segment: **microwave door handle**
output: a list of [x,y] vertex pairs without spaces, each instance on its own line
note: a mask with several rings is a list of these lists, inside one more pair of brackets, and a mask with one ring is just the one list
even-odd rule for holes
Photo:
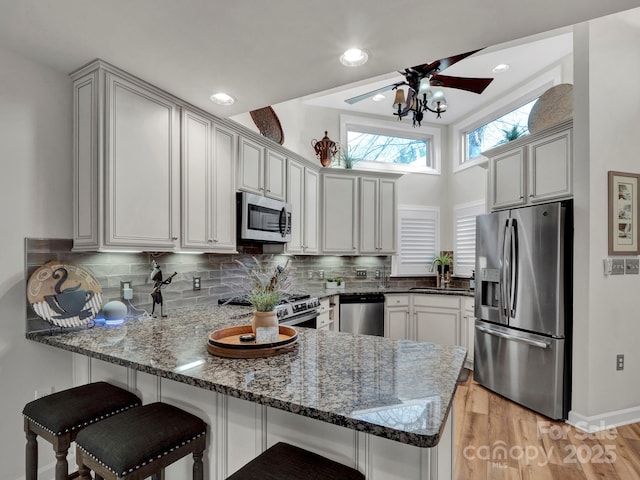
[[510,269],[510,262],[508,254],[508,250],[510,247],[510,219],[506,219],[505,226],[503,231],[502,270],[500,288],[502,312],[504,316],[509,317],[509,311],[508,302],[510,286],[509,285],[510,277],[509,273]]
[[[282,237],[285,237],[286,233],[286,226],[287,220],[286,209],[283,207],[280,212],[279,221],[279,230]],[[283,217],[284,219],[284,226],[283,223]]]
[[285,226],[285,230],[283,236],[284,238],[289,233],[290,229],[290,219],[291,217],[290,212],[285,211],[285,222],[286,220]]

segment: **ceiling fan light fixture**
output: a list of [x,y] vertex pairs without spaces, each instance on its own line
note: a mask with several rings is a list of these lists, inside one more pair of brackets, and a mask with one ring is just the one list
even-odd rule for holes
[[405,94],[403,89],[398,88],[396,91],[394,102],[393,104],[394,108],[401,106],[405,103]]
[[227,94],[222,92],[217,92],[219,93],[212,94],[210,98],[214,103],[225,106],[233,105],[236,101],[237,100],[233,97]]
[[386,98],[385,95],[381,94],[377,94],[372,97],[372,101],[377,102],[383,101]]
[[426,93],[428,98],[432,95],[433,90],[431,86],[430,81],[428,77],[424,77],[420,82],[419,91],[419,93]]
[[362,49],[356,48],[352,48],[345,51],[340,57],[340,61],[343,65],[351,67],[355,67],[363,65],[368,61],[368,53]]

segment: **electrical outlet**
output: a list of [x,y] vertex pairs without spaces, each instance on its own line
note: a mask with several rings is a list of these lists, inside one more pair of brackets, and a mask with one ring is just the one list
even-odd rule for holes
[[314,271],[310,270],[308,272],[308,279],[311,280],[313,279],[313,272]]
[[131,300],[133,297],[132,282],[129,280],[122,281],[121,279],[120,284],[120,297],[124,300]]
[[618,354],[616,358],[616,370],[620,371],[624,370],[624,355],[622,354]]
[[324,276],[324,271],[319,269],[318,274],[320,280],[324,280],[325,274]]
[[638,259],[625,259],[625,274],[639,274],[640,268],[640,260]]
[[200,291],[201,289],[201,277],[199,276],[193,276],[193,291]]
[[356,278],[366,278],[367,276],[367,271],[366,269],[358,268],[356,270]]
[[378,270],[375,270],[374,277],[375,279],[379,279],[381,276],[380,270],[376,269]]
[[612,269],[611,274],[614,275],[624,275],[625,271],[625,260],[623,259],[613,259],[612,262]]

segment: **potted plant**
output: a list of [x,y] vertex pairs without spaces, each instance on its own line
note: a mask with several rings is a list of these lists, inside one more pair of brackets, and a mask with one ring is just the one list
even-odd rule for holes
[[248,300],[255,310],[251,325],[257,341],[268,342],[277,340],[279,331],[279,324],[275,308],[280,303],[290,286],[288,260],[284,267],[278,265],[270,272],[263,269],[258,260],[254,258],[257,266],[249,269],[242,264],[248,272],[249,285],[247,295]]
[[438,273],[443,274],[448,273],[450,268],[451,260],[450,256],[445,253],[441,253],[435,257],[431,265],[437,268]]
[[335,278],[330,278],[326,280],[325,284],[325,288],[329,289],[331,288],[336,289],[344,289],[345,287],[345,283],[343,278],[341,277],[337,277]]

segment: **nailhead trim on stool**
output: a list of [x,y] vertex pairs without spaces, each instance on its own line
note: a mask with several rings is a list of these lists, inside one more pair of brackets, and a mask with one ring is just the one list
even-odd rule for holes
[[230,476],[226,480],[364,480],[365,476],[355,469],[326,458],[320,455],[286,443],[280,442],[270,448]]
[[52,444],[57,458],[55,475],[56,480],[67,479],[68,467],[66,458],[68,449],[81,429],[104,419],[141,405],[141,400],[133,393],[105,382],[94,382],[58,392],[27,403],[23,410],[25,432],[27,437],[26,456],[26,480],[33,480],[37,479],[38,448],[36,439],[38,435]]
[[81,430],[76,439],[77,451],[76,459],[80,470],[84,467],[89,467],[95,471],[99,465],[101,472],[95,472],[104,476],[108,472],[112,478],[142,478],[153,473],[159,473],[163,468],[190,453],[194,454],[194,471],[202,471],[202,454],[206,445],[206,423],[199,418],[173,406],[157,402],[133,409]]

